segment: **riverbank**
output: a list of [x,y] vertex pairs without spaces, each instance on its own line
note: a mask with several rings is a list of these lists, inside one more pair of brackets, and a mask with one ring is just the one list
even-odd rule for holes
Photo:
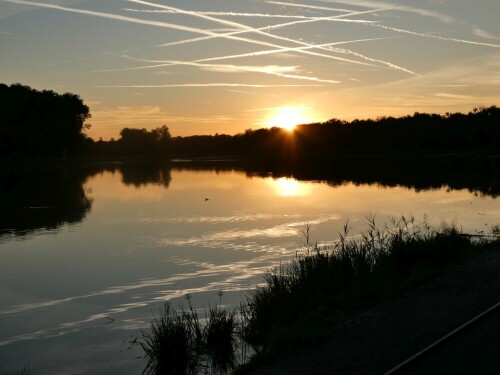
[[[419,286],[392,300],[385,302],[359,313],[334,329],[327,343],[314,347],[301,347],[282,353],[271,363],[262,364],[239,373],[256,375],[277,374],[379,374],[385,373],[472,318],[496,303],[500,294],[500,250],[498,244],[466,262],[456,266],[437,277]],[[471,357],[468,362],[477,364],[477,373],[495,373],[490,363],[482,363]],[[451,368],[451,358],[442,357],[441,368]],[[417,367],[413,373],[433,374],[432,369]],[[411,365],[397,373],[404,373],[414,370]],[[497,356],[493,363],[498,367],[500,361]]]

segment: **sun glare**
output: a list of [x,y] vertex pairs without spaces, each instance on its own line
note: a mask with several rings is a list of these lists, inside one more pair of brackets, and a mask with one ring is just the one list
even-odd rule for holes
[[295,128],[296,125],[306,123],[311,121],[304,114],[304,108],[296,107],[281,107],[276,109],[272,117],[267,120],[266,123],[268,127],[279,127],[291,131]]
[[304,196],[309,194],[309,191],[306,184],[305,184],[293,179],[284,177],[277,179],[270,179],[269,182],[274,189],[277,195],[285,197],[289,197]]

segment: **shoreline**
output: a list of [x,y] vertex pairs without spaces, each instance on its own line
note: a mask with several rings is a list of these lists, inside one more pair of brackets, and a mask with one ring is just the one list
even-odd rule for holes
[[[500,251],[498,247],[489,249],[467,261],[447,270],[442,274],[393,299],[376,305],[355,315],[335,328],[330,340],[326,343],[312,348],[301,347],[288,351],[269,363],[257,364],[251,368],[239,370],[239,374],[259,375],[276,374],[325,374],[338,373],[366,374],[385,373],[467,321],[496,303],[500,292]],[[410,366],[401,370],[401,374],[410,370]],[[495,363],[500,364],[498,357]]]

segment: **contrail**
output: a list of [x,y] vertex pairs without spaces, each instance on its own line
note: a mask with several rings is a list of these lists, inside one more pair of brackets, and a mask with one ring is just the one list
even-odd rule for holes
[[[381,37],[375,38],[362,39],[338,42],[332,42],[313,46],[293,47],[262,51],[253,52],[235,55],[230,55],[196,60],[189,62],[181,62],[181,64],[199,63],[204,62],[238,58],[259,56],[300,50],[316,48],[318,46],[325,47],[329,47],[337,45],[348,44],[360,42],[382,40],[391,39],[395,37]],[[125,68],[96,70],[77,73],[72,73],[78,75],[82,74],[112,72],[129,71],[158,68],[179,65],[171,63],[166,60],[152,60],[138,59],[123,55],[120,56],[136,61],[148,62],[153,63],[157,63],[159,64]],[[356,53],[348,50],[338,49],[338,52],[346,54],[350,52]],[[375,66],[372,64],[359,62],[359,64],[367,66]],[[370,59],[374,62],[380,62],[380,60]],[[414,72],[408,71],[410,74],[417,75]],[[365,57],[365,58],[369,59],[371,58]]]
[[[213,37],[220,35],[211,31],[174,24],[158,21],[151,21],[113,14],[74,8],[70,8],[52,4],[44,4],[22,0],[2,0],[5,2],[43,7],[47,8],[76,13],[96,16],[98,17],[148,25],[153,26],[162,27],[209,35]],[[283,46],[278,45],[261,41],[238,37],[229,35],[224,37],[228,38],[272,47],[283,48]],[[229,26],[234,26],[240,28],[244,27],[249,30],[253,30],[253,28],[235,22],[221,20],[208,16],[199,16],[203,18],[207,18],[216,22],[223,23]],[[164,7],[179,12],[196,16],[196,12],[178,10],[177,8],[169,7],[138,0],[127,0],[145,5]],[[354,63],[360,63],[354,60],[344,59],[329,55],[316,53],[311,51],[304,50],[303,53],[311,54],[315,56],[319,56],[342,61]],[[310,44],[297,41],[288,38],[273,36],[273,34],[262,32],[263,35],[272,36],[277,38],[309,46]],[[297,22],[305,22],[303,21],[294,21]]]
[[410,30],[400,29],[388,26],[377,24],[369,24],[369,26],[376,27],[397,32],[399,33],[403,33],[411,35],[423,37],[436,39],[445,41],[449,41],[461,43],[468,44],[483,46],[498,48],[500,48],[500,45],[496,44],[479,42],[467,40],[451,38],[442,37],[442,36],[433,35],[411,31]]
[[355,10],[344,9],[338,8],[325,7],[309,5],[299,4],[275,1],[266,1],[266,3],[271,4],[279,5],[283,5],[291,7],[296,7],[313,9],[320,10],[326,10],[340,12],[348,13],[350,12],[354,12]]
[[[290,26],[303,23],[309,23],[323,21],[345,22],[354,23],[374,23],[373,21],[363,20],[346,20],[342,18],[347,17],[383,11],[382,9],[375,9],[377,10],[372,10],[355,12],[347,14],[334,16],[324,17],[311,17],[305,20],[295,21],[273,25],[271,25],[259,28],[246,28],[242,30],[231,33],[226,34],[222,34],[218,37],[223,37],[231,35],[237,35],[250,32],[257,32],[281,28],[283,27]],[[172,42],[159,45],[157,47],[164,47],[207,40],[213,37],[198,37],[190,39],[176,42]],[[296,40],[290,40],[286,37],[285,40],[290,41],[299,42]],[[272,35],[273,37],[277,37],[275,35],[266,33],[267,36]],[[389,10],[390,8],[384,9]],[[282,37],[278,37],[281,39]]]
[[[163,62],[171,66],[180,65],[204,68],[224,70],[232,72],[247,72],[260,73],[287,78],[312,81],[324,83],[337,84],[341,82],[335,80],[328,80],[315,77],[292,74],[296,69],[296,67],[266,66],[242,66],[226,64],[206,64],[194,61],[190,62],[168,60]],[[146,62],[158,62],[153,60],[136,59],[128,56],[123,56],[135,61]]]
[[425,9],[399,5],[381,1],[377,1],[349,0],[318,0],[318,1],[327,3],[331,3],[344,4],[377,9],[388,7],[392,7],[398,10],[403,11],[420,14],[420,15],[437,19],[444,22],[450,23],[456,20],[452,17],[438,12]]
[[[197,12],[200,14],[216,16],[244,17],[261,18],[277,18],[300,19],[310,19],[315,18],[310,16],[292,15],[275,14],[261,13],[252,13],[230,12],[226,12],[204,11]],[[138,9],[124,8],[123,10],[131,12],[144,13],[163,13],[174,14],[178,12],[171,10],[150,10]]]
[[[2,0],[5,2],[43,7],[47,8],[76,13],[96,16],[98,17],[154,26],[174,29],[209,35],[213,37],[221,35],[210,31],[174,24],[168,23],[161,21],[151,21],[113,14],[74,8],[70,8],[52,4],[44,4],[22,0]],[[233,36],[225,36],[228,38],[276,48],[287,48],[282,46],[271,43]],[[311,55],[325,57],[332,59],[359,64],[364,64],[357,61],[314,52],[304,49],[298,50]],[[235,22],[221,20],[208,16],[199,16],[203,18],[207,18],[216,22],[223,23],[229,26],[234,26],[240,28],[244,28],[252,32],[255,29]],[[315,48],[314,45],[283,37],[279,37],[265,32],[260,32],[261,34],[296,43]],[[169,9],[177,10],[176,8],[169,7],[138,0],[129,0],[127,1],[153,6],[165,7]],[[196,12],[178,10],[185,14],[196,15]],[[406,71],[406,69],[402,68],[400,69]],[[297,22],[305,22],[303,21],[294,21]]]
[[48,8],[68,12],[89,15],[96,16],[101,18],[118,20],[133,23],[146,25],[166,28],[173,29],[214,36],[219,35],[219,34],[191,27],[159,21],[153,21],[118,15],[116,14],[93,11],[83,9],[66,7],[54,4],[46,4],[22,0],[2,0],[0,1],[23,5],[30,5],[44,8]]
[[186,84],[176,84],[154,85],[110,85],[92,86],[98,88],[172,88],[195,87],[239,87],[262,88],[290,87],[325,87],[330,85],[318,84],[295,85],[291,84],[280,84],[276,85],[270,84],[255,84],[233,83],[190,83]]
[[[280,53],[300,51],[315,48],[324,48],[328,49],[337,45],[348,44],[360,42],[382,40],[389,39],[392,37],[381,37],[377,38],[372,38],[338,42],[333,42],[315,45],[309,45],[301,47],[291,47],[268,50],[232,55],[196,60],[196,62],[204,62],[247,57],[253,57]],[[376,62],[387,66],[394,69],[400,70],[413,75],[418,75],[418,74],[408,69],[404,68],[383,60],[375,59],[347,49],[331,49],[331,51],[335,51],[339,53],[347,54],[351,54],[361,58],[367,61]],[[373,64],[365,63],[359,61],[355,61],[356,64],[368,66],[374,66]],[[348,62],[352,62],[352,60],[338,58],[341,60],[347,60]]]
[[383,60],[371,58],[369,57],[353,51],[351,50],[339,48],[331,48],[331,50],[337,52],[346,54],[350,54],[361,58],[369,61],[383,64],[391,68],[399,70],[402,70],[410,74],[415,75],[419,75],[419,74],[398,66],[389,62]]
[[[201,15],[194,11],[189,11],[169,6],[149,2],[141,0],[127,0],[127,1],[157,8],[177,11],[177,13],[189,15],[224,24],[228,26],[236,27],[249,32],[253,32],[264,36],[306,46],[312,46],[311,44],[288,38],[279,36],[269,33],[260,30],[243,24],[225,20],[205,15]],[[326,57],[332,59],[353,63],[359,63],[357,61],[339,58],[335,56],[323,54],[307,50],[302,50],[301,53],[315,56]],[[276,48],[286,48],[286,47],[270,43],[253,40],[253,43],[267,45]],[[222,36],[228,38],[239,38],[234,36]],[[306,22],[305,21],[294,21],[297,22]],[[370,13],[375,11],[366,11]],[[251,40],[250,38],[245,41]],[[218,35],[224,35],[223,33]]]
[[[112,19],[126,22],[173,29],[206,35],[213,37],[218,37],[220,34],[206,30],[175,24],[159,21],[152,21],[113,14],[74,8],[70,8],[53,4],[45,4],[22,0],[0,0],[5,2],[25,5],[29,5],[69,12],[81,14],[90,15],[107,19]],[[282,46],[262,41],[234,36],[228,36],[225,38],[276,48],[281,48]],[[310,55],[337,59],[333,56],[309,51],[304,52]]]
[[262,96],[272,97],[276,97],[278,95],[273,94],[255,93],[255,92],[239,90],[229,89],[225,89],[225,91],[238,93],[247,94]]
[[[256,32],[268,36],[308,47],[313,46],[312,48],[334,51],[333,50],[325,48],[320,45],[314,45],[289,38],[276,36],[276,35],[264,32],[264,30],[271,30],[293,25],[307,23],[322,21],[340,21],[340,18],[377,12],[392,9],[389,8],[385,9],[379,9],[364,11],[359,11],[341,15],[326,17],[315,17],[311,19],[295,21],[258,28],[254,28],[239,24],[235,25],[240,25],[246,29],[225,34],[220,34],[220,37],[232,36],[249,32]],[[362,58],[368,61],[377,62],[387,66],[393,69],[399,70],[411,74],[416,75],[416,73],[392,63],[382,60],[377,60],[349,50],[344,50],[340,53],[344,53],[347,51],[354,56]],[[182,41],[169,43],[158,46],[160,47],[169,46],[211,39],[206,37],[199,37]],[[361,62],[348,59],[343,59],[329,55],[329,58],[342,59],[340,60],[358,64]],[[144,5],[156,6],[152,3],[139,0],[127,0],[133,2],[138,2]],[[307,47],[303,49],[297,49],[294,51],[310,52]],[[366,23],[370,21],[364,21],[361,23]],[[239,57],[245,57],[240,55],[235,55]],[[354,22],[357,20],[348,20]],[[257,55],[248,55],[252,57]],[[207,62],[211,60],[203,60]],[[170,9],[173,7],[166,7]],[[232,25],[236,24],[231,22]],[[161,4],[159,7],[163,7]],[[191,15],[193,12],[189,12]]]

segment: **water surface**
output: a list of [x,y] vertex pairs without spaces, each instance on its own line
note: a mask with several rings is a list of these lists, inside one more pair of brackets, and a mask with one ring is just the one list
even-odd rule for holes
[[186,303],[185,294],[192,294],[192,304],[198,308],[219,302],[218,291],[223,291],[222,304],[231,307],[238,305],[246,290],[262,282],[262,272],[293,257],[303,242],[302,232],[309,223],[313,241],[326,245],[336,239],[348,219],[354,235],[367,228],[365,216],[373,214],[381,224],[391,216],[411,215],[421,220],[426,215],[432,224],[454,223],[468,233],[483,233],[492,224],[500,223],[500,204],[491,186],[459,185],[434,180],[416,187],[404,180],[391,182],[325,177],[227,166],[153,165],[118,165],[39,168],[4,172],[1,178],[3,211],[0,222],[0,374],[15,373],[28,363],[33,374],[108,374],[141,373],[144,363],[142,352],[135,339],[149,326],[152,316],[166,300],[176,305]]

